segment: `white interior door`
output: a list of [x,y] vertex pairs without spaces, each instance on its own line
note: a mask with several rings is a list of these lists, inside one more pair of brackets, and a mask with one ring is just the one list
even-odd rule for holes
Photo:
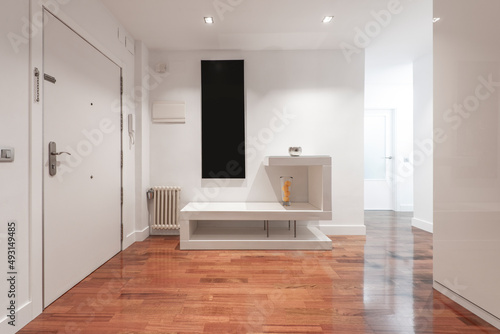
[[393,110],[388,109],[386,110],[365,110],[364,125],[364,172],[365,176],[364,185],[364,196],[365,210],[394,210],[394,180],[393,176],[395,156],[394,155],[394,133]]
[[[44,305],[47,306],[121,250],[121,166],[120,157],[121,147],[120,126],[121,110],[114,109],[120,100],[120,83],[121,69],[86,41],[48,12],[43,14],[46,24],[44,28],[44,73],[55,78],[55,83],[44,80],[44,294]],[[57,174],[50,175],[52,165],[49,161],[49,142],[57,144],[57,152],[68,152],[55,155]]]

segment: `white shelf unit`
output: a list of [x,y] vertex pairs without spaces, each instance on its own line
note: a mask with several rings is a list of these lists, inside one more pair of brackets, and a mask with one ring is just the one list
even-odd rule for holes
[[271,156],[265,157],[264,166],[274,167],[285,166],[308,167],[308,192],[309,196],[308,203],[325,213],[325,218],[319,220],[327,220],[331,219],[331,212],[332,208],[331,197],[331,162],[332,160],[330,156],[324,156],[301,156],[297,157],[283,156]]
[[[294,203],[286,208],[280,202],[190,202],[181,211],[180,249],[291,249],[328,250],[332,249],[332,241],[314,226],[297,226],[297,237],[285,227],[273,223],[273,221],[304,220],[309,221],[330,220],[332,216],[331,207],[331,156],[308,156],[304,157],[265,157],[264,166],[274,167],[285,166],[306,166],[308,170],[308,203]],[[242,225],[241,221],[260,221],[271,221],[269,225],[269,237],[261,224],[254,224]],[[221,221],[220,226],[214,225],[214,221]]]

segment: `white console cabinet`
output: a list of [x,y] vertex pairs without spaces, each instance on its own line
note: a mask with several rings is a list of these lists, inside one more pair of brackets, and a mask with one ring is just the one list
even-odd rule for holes
[[[277,202],[190,202],[181,211],[180,249],[291,249],[328,250],[332,249],[332,241],[315,226],[298,226],[294,237],[293,227],[289,228],[288,221],[307,221],[331,220],[332,216],[331,207],[331,156],[308,156],[300,157],[278,156],[265,157],[264,165],[270,168],[278,168],[282,166],[308,167],[308,201],[303,203],[294,203],[290,206],[286,207]],[[269,221],[269,230],[265,231],[263,221]]]

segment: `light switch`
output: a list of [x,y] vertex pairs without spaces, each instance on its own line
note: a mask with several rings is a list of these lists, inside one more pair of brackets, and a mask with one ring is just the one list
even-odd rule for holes
[[13,148],[5,147],[0,147],[0,162],[12,162],[14,159],[14,150]]

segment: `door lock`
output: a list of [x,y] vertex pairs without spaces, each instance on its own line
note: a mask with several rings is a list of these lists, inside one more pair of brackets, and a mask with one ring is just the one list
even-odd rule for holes
[[61,155],[62,154],[66,154],[71,155],[71,153],[67,152],[57,152],[56,146],[56,142],[50,142],[49,145],[49,175],[54,177],[57,173],[57,156]]

